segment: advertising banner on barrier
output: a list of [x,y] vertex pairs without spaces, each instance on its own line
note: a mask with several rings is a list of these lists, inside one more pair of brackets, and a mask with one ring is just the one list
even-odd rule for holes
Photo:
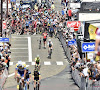
[[74,40],[70,41],[68,41],[68,46],[75,45],[76,43],[76,41]]
[[82,52],[91,52],[95,51],[95,42],[86,42],[82,43]]
[[9,42],[9,38],[0,38],[0,42]]
[[68,21],[67,23],[67,27],[80,27],[81,26],[81,22],[79,21]]

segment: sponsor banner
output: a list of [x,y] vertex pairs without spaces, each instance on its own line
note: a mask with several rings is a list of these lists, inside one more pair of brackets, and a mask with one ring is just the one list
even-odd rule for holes
[[0,38],[0,42],[9,42],[9,38]]
[[68,21],[67,23],[67,27],[80,27],[81,26],[81,22],[79,21]]
[[75,45],[76,43],[76,41],[74,40],[70,41],[68,41],[68,46]]
[[86,42],[82,43],[82,52],[91,52],[95,51],[95,42]]

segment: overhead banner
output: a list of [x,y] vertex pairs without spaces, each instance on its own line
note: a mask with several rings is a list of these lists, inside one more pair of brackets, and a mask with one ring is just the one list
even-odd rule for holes
[[79,21],[68,21],[67,23],[67,27],[77,27],[75,26],[80,27],[81,26],[81,22]]

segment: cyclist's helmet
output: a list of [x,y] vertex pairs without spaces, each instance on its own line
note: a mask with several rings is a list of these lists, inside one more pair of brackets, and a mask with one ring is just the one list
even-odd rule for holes
[[39,57],[39,55],[36,56]]
[[26,70],[29,71],[29,68],[27,66]]
[[22,67],[23,65],[22,66],[22,61],[20,59],[18,62],[18,67]]
[[51,42],[51,39],[49,39],[49,42]]

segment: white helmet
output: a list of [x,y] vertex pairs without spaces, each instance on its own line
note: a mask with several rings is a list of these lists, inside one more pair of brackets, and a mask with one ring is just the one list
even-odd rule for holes
[[51,41],[51,39],[48,40]]
[[18,60],[18,64],[19,68],[21,66],[23,66],[21,59],[19,62]]
[[39,55],[36,56],[39,57]]

